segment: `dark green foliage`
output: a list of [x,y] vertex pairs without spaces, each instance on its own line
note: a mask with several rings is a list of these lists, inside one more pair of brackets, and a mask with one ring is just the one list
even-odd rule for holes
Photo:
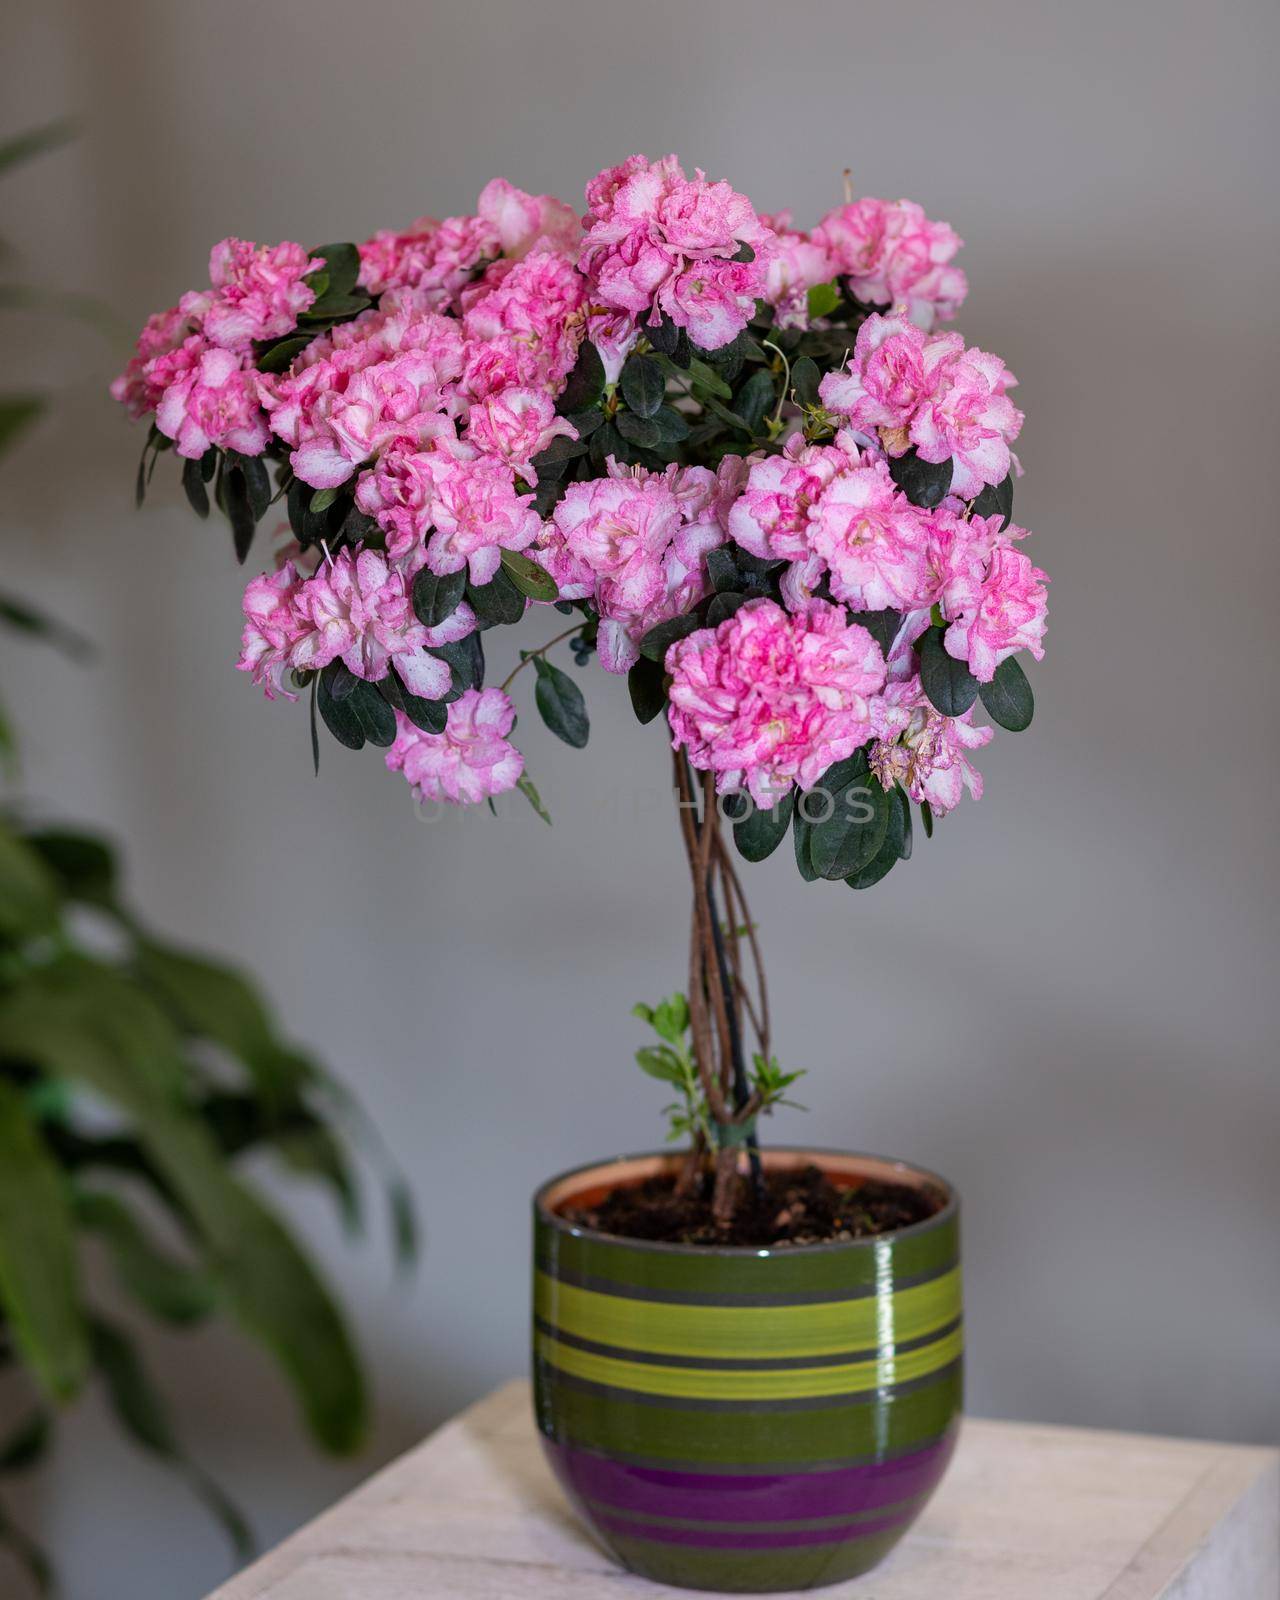
[[973,515],[983,517],[998,515],[1002,518],[1001,529],[1007,528],[1012,518],[1014,488],[1012,471],[996,486],[985,486],[974,500],[971,507]]
[[657,360],[641,355],[631,355],[623,366],[620,378],[620,388],[624,401],[631,411],[641,418],[653,418],[663,404],[666,385],[666,375]]
[[922,637],[918,644],[921,683],[932,705],[945,715],[955,717],[963,715],[973,704],[978,692],[978,684],[965,663],[954,658],[946,651],[943,641],[945,628],[933,625]]
[[733,824],[734,842],[739,853],[749,862],[759,862],[771,855],[781,842],[791,824],[795,795],[790,791],[772,809],[764,809],[751,806],[747,815]]
[[931,509],[939,505],[949,490],[953,469],[950,458],[937,465],[923,461],[912,448],[903,455],[889,460],[889,471],[894,482],[912,503],[922,508]]
[[661,664],[643,656],[628,672],[628,689],[633,709],[639,722],[645,724],[652,721],[664,711],[666,704],[665,673]]
[[425,565],[414,577],[411,594],[414,612],[420,622],[427,628],[439,627],[455,611],[463,599],[467,586],[466,570],[439,576]]
[[535,701],[542,720],[555,735],[574,748],[585,747],[589,734],[589,720],[583,695],[577,684],[562,670],[539,656],[534,658],[536,674]]
[[1010,731],[1023,731],[1030,725],[1034,712],[1034,697],[1029,683],[1021,666],[1014,657],[1008,657],[996,668],[992,682],[979,684],[978,691],[983,706],[993,722]]

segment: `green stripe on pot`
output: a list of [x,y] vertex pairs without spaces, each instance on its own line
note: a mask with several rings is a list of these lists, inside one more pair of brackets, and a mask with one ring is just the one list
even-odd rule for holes
[[893,1348],[872,1358],[833,1365],[731,1370],[651,1364],[593,1353],[565,1345],[541,1332],[535,1336],[534,1355],[570,1376],[626,1392],[689,1399],[760,1402],[814,1399],[878,1391],[922,1379],[954,1363],[962,1355],[962,1330],[955,1328],[937,1340],[899,1355]]
[[535,1274],[534,1314],[555,1328],[597,1344],[650,1353],[691,1356],[756,1355],[781,1360],[874,1349],[917,1340],[954,1322],[961,1312],[961,1287],[958,1267],[921,1284],[885,1295],[819,1303],[746,1307],[665,1304],[578,1288],[539,1272]]
[[899,1540],[902,1531],[894,1529],[846,1542],[807,1548],[788,1547],[776,1550],[700,1549],[622,1535],[611,1529],[606,1542],[621,1562],[653,1581],[682,1587],[741,1593],[795,1590],[840,1582],[869,1572]]

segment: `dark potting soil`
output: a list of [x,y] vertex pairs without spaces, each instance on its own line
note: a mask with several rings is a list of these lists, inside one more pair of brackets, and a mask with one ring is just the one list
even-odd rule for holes
[[709,1176],[697,1194],[676,1197],[674,1176],[653,1177],[639,1185],[615,1189],[594,1207],[564,1207],[565,1220],[600,1231],[629,1238],[690,1245],[758,1247],[818,1244],[873,1237],[923,1221],[941,1209],[942,1195],[892,1183],[868,1181],[855,1189],[837,1187],[813,1164],[802,1169],[764,1174],[761,1194],[744,1178],[735,1215],[727,1229],[717,1228],[711,1212],[711,1188]]

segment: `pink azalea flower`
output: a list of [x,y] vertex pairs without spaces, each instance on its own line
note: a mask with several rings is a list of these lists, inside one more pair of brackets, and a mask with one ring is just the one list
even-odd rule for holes
[[[656,325],[664,312],[703,348],[714,349],[730,341],[746,324],[766,283],[766,257],[773,239],[748,199],[723,182],[709,183],[700,170],[688,180],[674,155],[653,164],[638,156],[600,174],[588,185],[589,223],[579,265],[593,283],[593,297]],[[752,262],[734,261],[745,243],[756,253]]]
[[824,489],[812,511],[808,532],[810,549],[824,561],[829,571],[831,594],[858,610],[902,609],[920,603],[925,591],[928,520],[894,485],[884,461],[867,458],[864,463],[844,470]]
[[498,573],[502,550],[523,551],[537,539],[542,524],[530,494],[518,493],[512,468],[494,456],[475,454],[469,445],[434,450],[421,457],[421,470],[430,477],[429,521],[435,527],[426,544],[425,562],[435,573],[444,574],[467,569],[472,583],[483,587]]
[[668,714],[675,748],[685,748],[694,767],[714,773],[718,793],[747,790],[757,805],[772,806],[792,782],[811,787],[832,764],[850,755],[872,732],[869,699],[885,682],[885,664],[880,648],[864,627],[849,623],[843,607],[814,599],[804,611],[793,616],[768,599],[751,600],[717,628],[701,630],[671,645],[665,663],[672,676]]
[[572,255],[580,240],[582,228],[576,212],[567,204],[549,195],[532,196],[500,178],[489,182],[481,192],[477,205],[478,215],[495,230],[503,256],[520,259],[536,246]]
[[523,771],[523,756],[507,739],[516,719],[513,704],[501,688],[470,689],[448,707],[446,730],[439,735],[421,730],[397,712],[398,733],[385,758],[388,769],[402,771],[420,801],[474,803],[491,798],[514,788]]
[[321,258],[311,258],[302,246],[288,242],[260,248],[248,241],[228,237],[214,246],[210,259],[210,278],[214,293],[203,319],[203,333],[212,342],[244,353],[253,341],[275,338],[291,332],[297,325],[299,315],[313,305],[315,293],[302,279],[323,266]]
[[577,431],[568,420],[555,414],[554,401],[546,392],[519,386],[495,392],[471,407],[465,437],[477,450],[493,455],[504,461],[529,484],[538,483],[533,461],[556,437],[577,439]]
[[750,553],[762,559],[802,559],[810,553],[809,524],[813,506],[836,475],[849,466],[850,458],[844,448],[807,444],[799,433],[789,438],[783,452],[751,463],[744,489],[729,513],[728,526],[732,538]]
[[1005,543],[994,548],[985,575],[954,584],[948,599],[951,622],[943,639],[949,655],[967,662],[972,673],[981,682],[990,682],[1000,662],[1024,648],[1037,660],[1042,659],[1047,609],[1046,576],[1024,553]]
[[[998,485],[1011,470],[1010,444],[1018,436],[1024,417],[1007,397],[1007,390],[1017,383],[1000,358],[977,349],[957,349],[950,343],[936,369],[933,393],[923,399],[910,424],[910,437],[921,459],[935,464],[951,457],[954,468],[949,492],[965,501],[974,497],[984,485]],[[958,336],[936,336],[959,343]]]
[[825,242],[817,236],[793,230],[789,210],[772,215],[762,215],[760,221],[774,233],[774,245],[766,260],[766,273],[763,297],[775,310],[775,325],[780,328],[808,328],[809,322],[807,294],[809,289],[830,281],[836,272]]
[[926,342],[924,334],[901,314],[890,316],[872,315],[860,326],[852,354],[845,369],[827,374],[820,384],[819,395],[826,410],[846,417],[854,428],[868,435],[883,428],[894,436],[885,442],[890,454],[903,455],[908,445],[907,430],[921,405],[934,393],[937,385],[936,360],[926,364]]
[[586,336],[595,346],[601,358],[607,384],[616,384],[626,360],[638,341],[640,332],[633,318],[626,312],[607,306],[592,306],[587,311]]
[[829,253],[835,272],[848,278],[854,295],[866,305],[905,305],[912,320],[927,330],[936,318],[951,319],[968,292],[964,273],[950,263],[963,242],[946,223],[930,221],[918,205],[906,200],[892,202],[866,197],[831,211],[813,232]]
[[306,630],[297,608],[297,598],[305,580],[297,566],[290,561],[282,564],[275,574],[257,576],[247,585],[243,599],[244,624],[238,670],[249,672],[270,700],[281,695],[294,701],[297,695],[284,687],[284,677],[290,666],[290,653]]
[[[281,379],[259,378],[259,390],[269,411],[273,431],[293,447],[290,460],[296,475],[314,488],[338,487],[361,465],[392,444],[405,441],[420,445],[456,433],[449,409],[458,406],[452,385],[461,368],[462,345],[452,320],[429,315],[417,322],[411,317],[388,324],[369,324],[370,337],[321,356]],[[389,329],[403,342],[400,352],[383,357]]]
[[403,232],[381,231],[359,247],[361,263],[359,283],[370,294],[379,295],[389,289],[419,289],[433,309],[447,308],[483,261],[501,254],[501,239],[494,223],[481,217],[456,216],[441,221],[421,217]]
[[625,672],[639,659],[639,642],[650,628],[690,608],[709,591],[704,559],[709,550],[724,542],[726,531],[717,519],[718,481],[707,469],[672,467],[661,473],[609,463],[609,478],[569,486],[542,532],[536,557],[555,579],[564,599],[591,597],[601,617],[598,643],[601,666],[612,672]]
[[237,451],[245,455],[259,455],[270,437],[252,376],[242,369],[240,357],[227,350],[206,344],[201,335],[191,335],[180,347],[156,359],[147,378],[161,391],[156,410],[156,426],[174,442],[177,455],[197,460],[213,445]]
[[154,411],[164,390],[164,383],[156,384],[155,375],[157,359],[180,347],[193,331],[193,322],[179,306],[150,316],[137,339],[134,356],[130,359],[121,375],[111,383],[110,392],[113,398],[125,405],[131,417],[136,420]]
[[463,388],[474,401],[513,386],[543,388],[557,394],[574,363],[585,326],[585,282],[569,260],[558,254],[537,248],[518,262],[496,261],[462,297],[462,324],[467,346]]
[[425,652],[430,636],[412,611],[409,580],[377,551],[364,549],[355,557],[345,548],[302,584],[293,602],[304,629],[290,650],[290,665],[317,671],[339,657],[352,674],[371,683],[385,678],[393,665],[411,694],[438,701],[450,688],[451,672],[445,663]]
[[973,707],[960,718],[947,718],[932,708],[916,675],[890,683],[873,711],[880,735],[870,752],[870,767],[886,790],[897,782],[915,803],[927,802],[936,816],[943,816],[958,804],[966,787],[975,800],[983,796],[983,779],[969,759],[968,752],[986,745],[994,735],[994,728],[973,725]]

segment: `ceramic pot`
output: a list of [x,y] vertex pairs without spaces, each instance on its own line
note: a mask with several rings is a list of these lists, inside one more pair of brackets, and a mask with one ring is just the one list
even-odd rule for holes
[[865,1241],[764,1249],[681,1246],[626,1239],[574,1225],[560,1214],[566,1205],[591,1206],[613,1188],[676,1169],[680,1157],[656,1153],[584,1167],[551,1180],[535,1195],[533,1365],[537,1422],[555,1474],[600,1542],[631,1571],[673,1586],[739,1592],[771,1592],[821,1586],[862,1574],[876,1565],[914,1522],[945,1471],[957,1435],[962,1403],[962,1321],[957,1198],[950,1185],[934,1174],[884,1158],[805,1149],[766,1151],[771,1171],[817,1164],[839,1187],[886,1179],[930,1191],[941,1207],[921,1223]]

